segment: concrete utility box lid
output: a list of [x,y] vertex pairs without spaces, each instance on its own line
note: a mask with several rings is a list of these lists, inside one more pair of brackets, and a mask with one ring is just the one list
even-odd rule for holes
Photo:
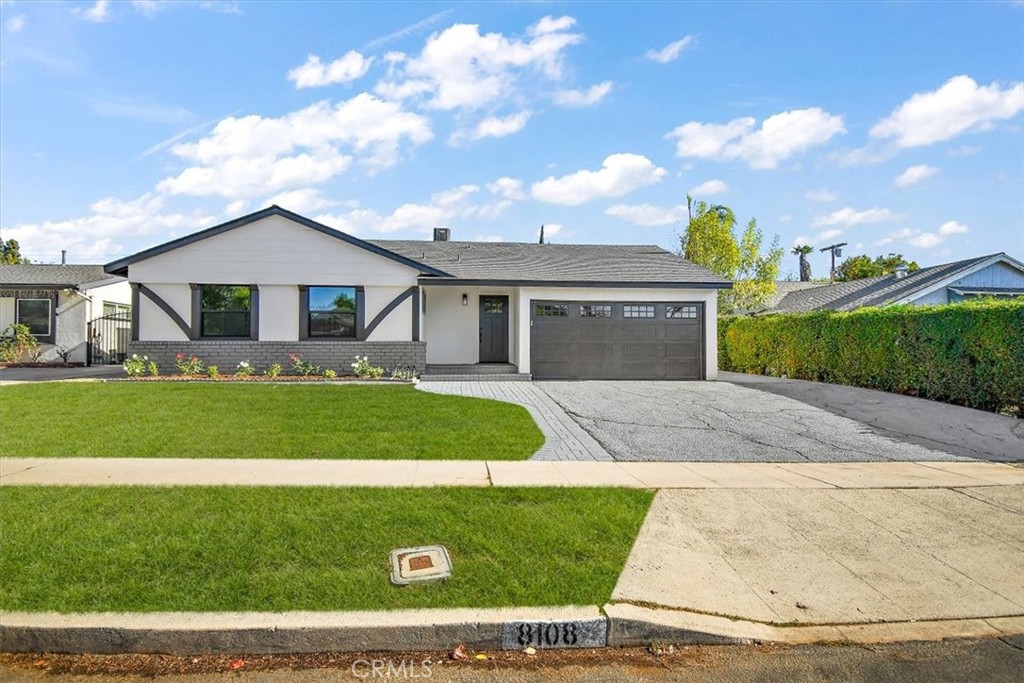
[[450,577],[452,573],[451,561],[447,550],[443,545],[402,548],[394,550],[390,553],[391,583],[399,586],[420,583],[424,583],[444,580]]

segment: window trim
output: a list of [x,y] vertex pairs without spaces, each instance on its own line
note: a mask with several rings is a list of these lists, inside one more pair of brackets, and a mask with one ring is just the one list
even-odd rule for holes
[[[365,326],[365,290],[363,286],[347,284],[332,284],[326,285],[319,284],[315,285],[298,285],[299,303],[299,341],[333,341],[337,342],[352,341],[365,341],[366,337]],[[356,306],[355,315],[355,336],[311,336],[309,332],[310,315],[309,300],[309,289],[314,287],[335,288],[345,288],[354,289]],[[416,301],[416,313],[419,313],[419,305]]]
[[43,334],[32,333],[32,336],[37,339],[40,343],[55,343],[55,337],[56,317],[55,312],[56,306],[54,297],[20,297],[15,299],[15,309],[14,322],[17,324],[25,324],[20,322],[20,305],[22,301],[45,301],[48,305],[48,323],[47,332]]
[[[198,341],[254,341],[259,340],[259,287],[255,284],[205,283],[190,283],[192,294],[192,310],[191,314],[192,322],[191,339]],[[248,287],[250,296],[249,303],[249,334],[245,336],[211,336],[202,334],[202,318],[203,314],[202,301],[202,286]]]

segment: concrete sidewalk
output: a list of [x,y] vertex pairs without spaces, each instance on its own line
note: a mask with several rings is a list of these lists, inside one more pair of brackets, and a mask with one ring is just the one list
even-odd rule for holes
[[738,490],[661,491],[657,495],[611,598],[614,602],[776,625],[839,625],[1024,616],[1024,485],[950,489]]
[[60,485],[83,486],[124,485],[165,486],[239,485],[244,486],[370,486],[395,487],[464,486],[480,487],[547,486],[591,487],[600,486],[660,489],[828,489],[969,487],[1024,484],[1024,469],[1007,464],[971,462],[776,463],[711,463],[511,461],[420,461],[212,459],[116,458],[0,458],[0,485]]

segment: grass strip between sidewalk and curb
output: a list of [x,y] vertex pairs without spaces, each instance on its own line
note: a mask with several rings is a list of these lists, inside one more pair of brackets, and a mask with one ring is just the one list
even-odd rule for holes
[[131,457],[463,460],[526,460],[542,446],[545,438],[524,407],[492,400],[421,392],[410,386],[371,386],[168,383],[48,383],[0,388],[0,410],[5,428],[0,431],[0,457]]
[[[514,489],[245,488],[28,487],[1,489],[0,610],[33,612],[276,611],[334,611],[445,607],[489,607],[604,604],[609,598],[653,498],[651,491],[623,489]],[[445,544],[453,559],[453,577],[445,583],[398,588],[389,583],[388,554],[394,548],[428,544]]]

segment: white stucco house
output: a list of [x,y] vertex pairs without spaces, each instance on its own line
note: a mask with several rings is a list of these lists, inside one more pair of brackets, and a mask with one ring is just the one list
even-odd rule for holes
[[[69,363],[118,363],[122,361],[129,342],[131,290],[125,278],[105,273],[103,265],[2,264],[0,268],[0,330],[5,330],[13,323],[25,324],[39,343],[39,361],[58,362],[63,360],[62,353],[66,353]],[[107,316],[109,320],[89,325]]]
[[120,259],[104,267],[108,274],[127,278],[133,293],[131,349],[169,368],[178,353],[194,354],[227,370],[244,359],[261,368],[275,362],[287,366],[289,354],[296,353],[324,367],[346,371],[357,354],[387,368],[410,367],[428,375],[489,371],[525,378],[715,379],[717,375],[716,293],[731,283],[656,246],[485,243],[450,241],[447,229],[436,229],[433,241],[362,240],[274,206]]

